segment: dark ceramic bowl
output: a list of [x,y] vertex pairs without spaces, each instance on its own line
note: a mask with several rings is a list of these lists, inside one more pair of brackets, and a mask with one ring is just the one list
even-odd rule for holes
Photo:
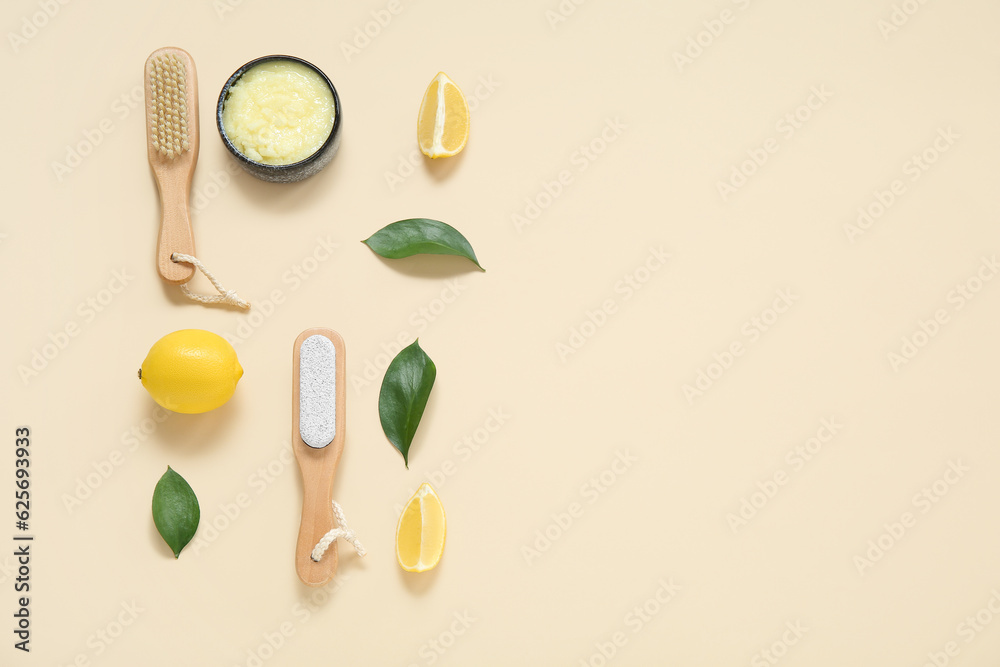
[[[231,154],[244,169],[252,175],[263,180],[273,182],[293,182],[302,180],[319,172],[329,163],[339,148],[342,114],[339,97],[333,84],[323,71],[311,63],[296,57],[284,55],[272,55],[255,59],[243,65],[229,78],[223,87],[217,105],[217,125],[223,142]],[[320,75],[329,87],[333,97],[335,117],[331,132],[322,146],[313,154],[298,162],[281,165],[274,165],[257,162],[248,158],[235,147],[226,134],[223,123],[223,111],[231,88],[238,79],[251,68],[258,64],[276,60],[284,60],[297,62],[313,70]]]

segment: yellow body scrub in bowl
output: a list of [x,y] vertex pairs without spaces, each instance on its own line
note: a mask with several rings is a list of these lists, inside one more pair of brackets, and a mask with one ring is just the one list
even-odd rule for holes
[[224,143],[243,168],[256,177],[273,182],[289,182],[301,180],[318,172],[329,163],[339,146],[341,115],[339,98],[333,85],[323,72],[309,62],[290,56],[276,55],[256,59],[246,64],[233,74],[222,89],[217,108],[217,124]]

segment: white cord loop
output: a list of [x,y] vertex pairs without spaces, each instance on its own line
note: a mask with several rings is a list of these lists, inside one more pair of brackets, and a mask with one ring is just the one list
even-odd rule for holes
[[311,557],[314,562],[319,562],[330,546],[339,538],[343,538],[353,546],[359,556],[365,556],[366,552],[365,548],[357,537],[354,531],[348,527],[342,508],[335,500],[332,504],[337,526],[324,535],[317,544],[311,553]]
[[186,284],[181,284],[180,289],[190,299],[206,304],[220,304],[233,306],[243,309],[250,309],[250,303],[241,298],[235,290],[226,290],[214,275],[194,256],[180,253],[172,253],[171,260],[175,262],[191,264],[208,278],[219,293],[218,295],[204,295],[192,292]]

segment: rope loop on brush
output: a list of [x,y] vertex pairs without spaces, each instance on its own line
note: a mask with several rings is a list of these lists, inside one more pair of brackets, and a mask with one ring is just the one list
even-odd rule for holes
[[205,267],[203,263],[194,256],[176,252],[171,255],[171,260],[177,263],[186,263],[192,265],[206,276],[220,294],[216,295],[205,295],[192,292],[186,284],[181,284],[180,288],[187,297],[195,301],[206,304],[220,304],[234,306],[245,310],[250,308],[250,303],[241,298],[235,290],[226,290],[217,278]]

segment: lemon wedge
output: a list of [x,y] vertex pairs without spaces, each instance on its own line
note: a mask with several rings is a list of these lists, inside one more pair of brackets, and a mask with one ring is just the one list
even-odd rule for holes
[[446,517],[441,501],[430,484],[424,482],[410,499],[402,512],[397,526],[396,543],[397,560],[404,570],[410,572],[423,572],[434,568],[439,562],[443,552],[446,534]]
[[468,138],[470,113],[467,101],[459,86],[443,72],[439,72],[429,85],[422,100],[418,116],[417,133],[419,146],[423,154],[431,158],[449,157],[457,154],[465,147]]

